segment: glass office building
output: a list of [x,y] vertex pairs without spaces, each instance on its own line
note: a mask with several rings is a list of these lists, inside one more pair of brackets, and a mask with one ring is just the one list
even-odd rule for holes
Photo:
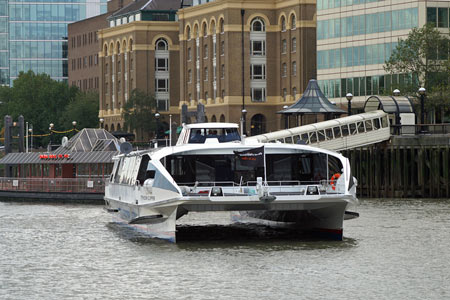
[[5,85],[12,84],[13,80],[17,78],[19,73],[32,70],[36,73],[46,73],[56,80],[67,80],[68,72],[67,50],[68,52],[67,27],[69,23],[96,16],[107,11],[107,0],[45,0],[31,1],[27,0],[11,1],[0,0],[0,84]]
[[408,74],[400,74],[392,75],[385,72],[383,67],[399,40],[407,37],[411,29],[415,27],[421,27],[427,22],[433,22],[440,28],[449,28],[449,14],[450,0],[433,1],[405,0],[390,1],[386,0],[317,0],[317,79],[322,90],[329,99],[339,104],[346,105],[347,101],[345,97],[348,92],[356,96],[352,99],[356,107],[362,106],[367,96],[392,91],[392,86],[401,85],[418,79]]

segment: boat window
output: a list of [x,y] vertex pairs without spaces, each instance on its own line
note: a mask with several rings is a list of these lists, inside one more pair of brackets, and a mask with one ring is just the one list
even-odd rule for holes
[[334,127],[333,129],[335,138],[337,138],[341,137],[341,132],[340,127]]
[[381,119],[377,118],[373,120],[374,128],[375,129],[380,129],[380,120]]
[[292,137],[286,137],[285,139],[285,143],[291,143],[292,145]]
[[333,175],[337,173],[341,175],[343,167],[342,163],[339,158],[329,155],[328,156],[328,175],[327,179],[330,180]]
[[345,137],[349,135],[349,133],[348,124],[341,126],[341,128],[342,136]]
[[330,128],[325,130],[326,134],[327,141],[328,140],[334,139],[333,138],[333,130]]
[[299,142],[301,139],[302,138],[298,135],[295,135],[293,140],[295,144],[299,144]]
[[192,129],[190,133],[189,143],[204,143],[207,138],[216,138],[221,143],[235,141],[241,141],[240,136],[237,128],[203,128],[199,129]]
[[146,176],[149,160],[150,162],[150,158],[149,155],[143,155],[141,160],[137,176],[137,180],[141,186],[144,182],[147,178]]
[[119,183],[121,173],[122,173],[123,164],[124,158],[121,158],[119,161],[115,171],[114,177],[114,181],[115,183]]
[[365,123],[366,130],[367,132],[372,131],[372,121],[370,120],[366,120]]

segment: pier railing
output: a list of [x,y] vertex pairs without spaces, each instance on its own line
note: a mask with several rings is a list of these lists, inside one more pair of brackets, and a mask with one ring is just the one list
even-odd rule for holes
[[14,178],[0,177],[0,191],[10,191],[33,192],[60,193],[104,193],[105,189],[105,179],[99,178]]

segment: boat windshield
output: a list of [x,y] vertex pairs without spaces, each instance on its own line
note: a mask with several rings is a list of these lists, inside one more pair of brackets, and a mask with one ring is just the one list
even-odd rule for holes
[[195,128],[191,130],[189,138],[189,143],[205,143],[205,140],[209,138],[215,138],[221,143],[236,141],[241,141],[240,136],[237,128]]

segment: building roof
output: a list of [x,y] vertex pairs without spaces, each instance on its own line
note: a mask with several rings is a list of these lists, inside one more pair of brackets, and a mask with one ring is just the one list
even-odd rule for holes
[[341,114],[345,113],[345,111],[337,107],[330,102],[324,95],[320,89],[316,80],[310,80],[306,89],[301,98],[297,102],[285,109],[277,113],[288,114],[311,114],[324,113]]
[[64,144],[54,151],[45,153],[40,152],[28,153],[9,153],[0,160],[0,164],[22,165],[23,164],[69,164],[92,163],[111,163],[113,156],[119,154],[119,141],[112,135],[104,129],[99,129],[85,128],[79,132]]
[[181,8],[181,0],[136,0],[111,15],[111,17],[116,17],[121,15],[125,15],[133,12],[145,10],[175,10],[175,11]]

